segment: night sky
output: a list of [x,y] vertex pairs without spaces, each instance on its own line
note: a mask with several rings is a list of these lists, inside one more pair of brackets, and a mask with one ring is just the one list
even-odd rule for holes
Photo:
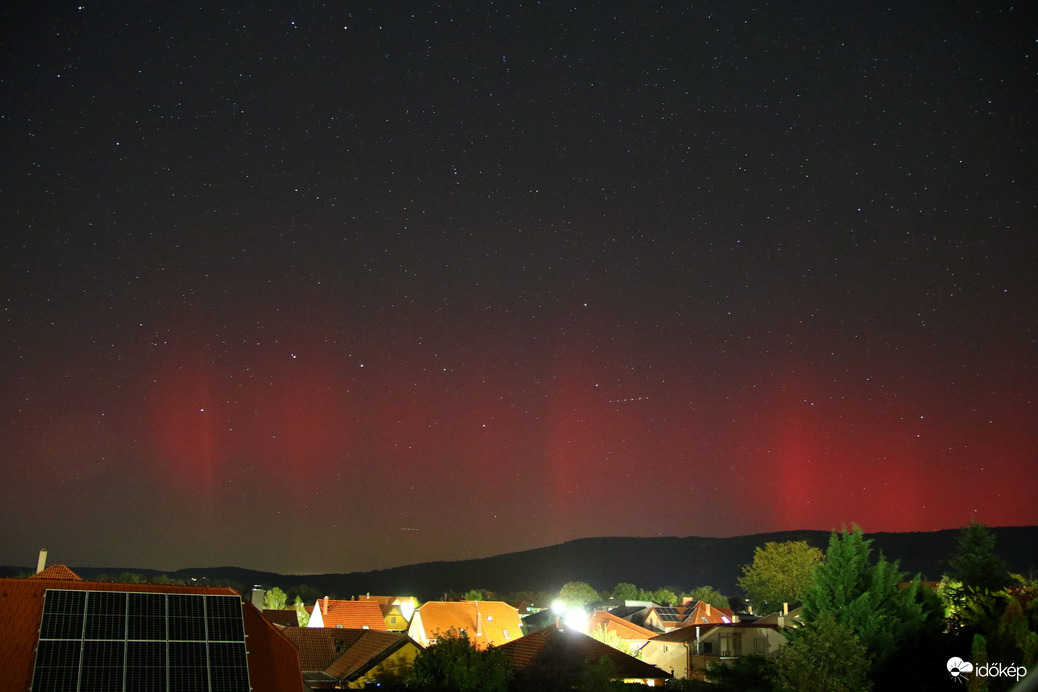
[[0,564],[33,565],[42,546],[53,563],[166,569],[230,564],[285,573],[344,572],[523,550],[587,536],[719,536],[860,524],[867,532],[954,529],[973,518],[993,526],[1038,524],[1038,8],[996,1],[892,3],[771,2],[425,3],[238,3],[235,9],[151,1],[85,2],[7,3],[0,12]]

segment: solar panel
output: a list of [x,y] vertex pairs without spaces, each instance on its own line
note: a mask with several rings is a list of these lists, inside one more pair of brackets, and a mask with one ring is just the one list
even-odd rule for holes
[[33,692],[81,691],[88,692],[248,692],[250,687],[241,598],[229,595],[173,594],[100,591],[46,590],[32,686]]

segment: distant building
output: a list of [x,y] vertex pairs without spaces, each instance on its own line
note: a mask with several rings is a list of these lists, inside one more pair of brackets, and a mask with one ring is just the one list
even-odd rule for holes
[[423,604],[414,614],[407,634],[422,647],[427,647],[452,630],[467,637],[480,650],[493,646],[500,646],[522,636],[522,626],[517,609],[501,601],[464,601],[458,602],[433,601]]
[[644,623],[644,627],[658,632],[668,632],[680,628],[696,624],[729,624],[739,620],[730,608],[717,608],[708,603],[691,599],[685,599],[680,606],[653,606],[646,617]]
[[607,658],[615,669],[615,680],[661,687],[672,674],[655,666],[624,653],[577,630],[550,625],[549,626],[501,646],[499,650],[513,660],[522,675],[530,676],[540,683],[559,684],[565,680],[576,681],[583,667],[597,665],[603,658]]
[[297,648],[254,606],[230,588],[83,581],[64,565],[54,565],[27,579],[0,579],[0,692],[46,692],[64,690],[118,690],[189,689],[201,692],[304,692]]
[[315,628],[334,628],[369,629],[379,631],[384,631],[388,629],[379,604],[371,600],[362,601],[356,600],[339,600],[326,597],[317,601],[308,623],[308,627]]
[[609,612],[598,610],[589,616],[587,622],[587,633],[593,635],[597,632],[603,632],[628,646],[632,652],[636,652],[642,648],[648,640],[654,637],[657,633],[636,625]]
[[378,603],[383,615],[387,630],[395,632],[406,632],[414,613],[418,606],[418,600],[411,596],[380,596],[367,594],[354,599],[360,601],[373,601]]
[[787,642],[780,626],[762,623],[749,623],[723,624],[714,623],[689,626],[661,634],[649,640],[641,650],[642,659],[672,673],[677,678],[705,679],[705,672],[711,664],[729,665],[743,655],[752,654],[767,656],[776,655]]

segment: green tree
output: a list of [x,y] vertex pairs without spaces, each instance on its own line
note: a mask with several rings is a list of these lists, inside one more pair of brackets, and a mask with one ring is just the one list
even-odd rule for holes
[[588,635],[601,642],[630,656],[641,659],[641,652],[633,649],[630,643],[619,636],[617,632],[609,629],[603,624],[589,631]]
[[678,596],[672,591],[666,588],[660,588],[653,592],[652,597],[653,602],[666,606],[674,606],[678,601]]
[[865,539],[860,528],[855,526],[850,533],[832,534],[824,563],[815,570],[813,584],[804,596],[802,617],[809,626],[830,615],[841,625],[849,629],[875,660],[874,681],[883,681],[892,657],[897,653],[903,665],[914,657],[917,670],[921,656],[917,650],[924,645],[929,647],[941,635],[943,609],[934,591],[920,587],[919,576],[905,585],[897,561],[889,562],[881,554],[876,562],[871,562],[871,540]]
[[783,603],[794,605],[803,601],[804,595],[811,586],[813,570],[823,561],[822,551],[809,545],[804,541],[788,541],[780,543],[770,542],[755,549],[753,563],[742,567],[744,575],[737,581],[749,602],[759,614],[780,609]]
[[610,597],[615,600],[628,601],[639,600],[638,597],[641,591],[634,584],[626,583],[618,583],[612,592]]
[[263,604],[264,609],[280,610],[285,609],[287,602],[287,597],[284,591],[275,586],[268,590],[264,593]]
[[477,691],[506,692],[515,676],[515,668],[511,658],[493,647],[481,651],[476,649],[467,637],[452,629],[447,633],[440,636],[436,643],[423,650],[415,657],[408,682],[408,687],[437,692],[454,692]]
[[588,604],[601,600],[598,592],[591,586],[583,582],[576,581],[572,581],[567,583],[561,588],[558,596],[559,600],[563,601],[567,607],[582,607]]
[[869,678],[870,663],[866,648],[855,635],[851,628],[839,622],[833,612],[827,612],[804,627],[802,632],[783,651],[775,663],[775,671],[780,689],[796,692],[866,692],[873,687]]
[[965,588],[983,589],[995,591],[1008,585],[1011,581],[1007,565],[1002,560],[994,551],[995,537],[983,524],[973,521],[961,529],[955,553],[950,559],[951,576],[959,580]]
[[694,589],[686,596],[697,601],[702,601],[709,604],[714,607],[723,608],[729,608],[730,604],[728,598],[711,586],[702,586]]
[[[979,662],[1011,662],[1025,667],[1029,670],[1038,666],[1038,581],[1018,575],[1011,575],[1019,584],[994,592],[984,589],[963,589],[956,597],[957,607],[948,620],[955,642],[952,648],[959,650],[971,647],[971,661],[976,667]],[[1008,688],[1009,684],[1003,679],[993,679],[983,682],[993,690]]]
[[297,595],[293,604],[293,608],[296,609],[299,626],[304,627],[308,626],[309,621],[311,614],[306,611],[305,605],[300,596]]
[[705,675],[706,681],[693,689],[711,692],[772,692],[775,688],[775,659],[759,655],[749,654],[737,658],[728,665],[717,663],[710,663]]
[[[970,661],[974,667],[974,671],[978,667],[989,663],[985,638],[980,634],[975,634],[972,642]],[[985,692],[988,688],[988,681],[983,677],[975,675],[970,675],[967,688],[968,692]]]

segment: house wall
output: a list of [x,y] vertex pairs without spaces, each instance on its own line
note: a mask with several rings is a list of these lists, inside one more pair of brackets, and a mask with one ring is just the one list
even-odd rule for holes
[[410,625],[407,632],[408,636],[423,648],[429,646],[429,640],[426,636],[425,629],[420,612],[416,611],[412,618]]
[[385,613],[385,620],[386,626],[389,631],[400,632],[405,632],[408,628],[408,623],[404,617],[402,612],[399,606],[394,605]]
[[687,644],[683,642],[672,642],[650,641],[640,650],[642,661],[654,665],[665,671],[670,672],[677,678],[682,679],[687,677],[688,653]]

